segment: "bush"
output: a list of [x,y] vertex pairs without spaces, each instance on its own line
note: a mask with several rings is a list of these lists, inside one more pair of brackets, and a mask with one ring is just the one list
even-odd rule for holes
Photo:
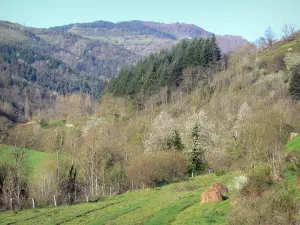
[[244,186],[241,191],[241,194],[245,196],[260,196],[271,186],[272,182],[270,170],[270,168],[266,166],[260,166],[256,168],[251,172],[247,185]]
[[217,175],[221,175],[225,173],[228,169],[229,168],[231,163],[230,159],[230,155],[225,151],[218,150],[214,150],[210,152],[207,152],[205,155],[205,159],[208,164],[208,165]]
[[266,68],[268,63],[267,62],[266,60],[259,60],[257,63],[257,67],[260,69],[265,69]]
[[300,65],[300,53],[296,52],[292,52],[294,53],[288,53],[284,59],[285,63],[289,69],[291,69],[295,67]]
[[244,190],[242,189],[248,184],[249,180],[250,179],[246,176],[242,175],[242,176],[235,177],[234,180],[234,188],[238,191]]
[[144,154],[130,161],[127,171],[128,178],[130,183],[134,183],[134,188],[140,188],[148,186],[153,186],[161,184],[165,182],[169,182],[175,179],[183,177],[185,173],[187,168],[187,164],[186,159],[182,153],[176,152],[156,152],[158,153]]
[[280,53],[276,55],[275,55],[272,61],[273,61],[274,68],[276,72],[280,70],[283,70],[285,67],[285,63],[284,59],[285,55],[281,53]]
[[50,123],[46,122],[43,118],[40,122],[40,126],[43,128],[47,127],[49,124]]
[[259,224],[299,224],[299,214],[300,204],[299,197],[295,197],[296,193],[292,190],[288,191],[284,190],[262,197],[248,197],[240,199],[232,208],[232,212],[229,219],[229,224],[235,225],[236,224],[242,224],[246,225]]

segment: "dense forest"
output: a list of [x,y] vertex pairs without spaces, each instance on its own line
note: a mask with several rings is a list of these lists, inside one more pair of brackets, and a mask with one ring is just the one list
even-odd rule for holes
[[[0,22],[0,29],[3,34],[0,38],[0,101],[1,115],[6,115],[14,121],[24,121],[24,118],[30,119],[31,117],[25,116],[25,111],[30,111],[32,115],[37,115],[41,110],[50,109],[55,101],[56,95],[63,95],[77,92],[89,94],[94,100],[100,97],[103,87],[103,82],[110,76],[118,73],[122,65],[126,64],[133,61],[138,57],[126,50],[118,47],[97,41],[90,40],[71,33],[49,30],[25,28],[19,25],[6,22]],[[25,104],[25,99],[27,99],[28,105]]]
[[[214,35],[210,38],[204,39],[196,39],[189,41],[184,40],[175,47],[168,51],[164,50],[157,54],[154,54],[145,59],[140,61],[135,65],[122,69],[118,77],[114,78],[107,86],[107,91],[118,96],[123,96],[127,95],[132,97],[136,97],[140,95],[153,95],[160,87],[165,87],[172,89],[179,87],[185,82],[190,81],[191,85],[188,89],[191,90],[198,81],[204,78],[203,74],[213,73],[222,68],[220,62],[222,56]],[[201,70],[207,73],[201,73],[202,77],[195,77],[193,73],[189,73],[194,70],[197,71]]]

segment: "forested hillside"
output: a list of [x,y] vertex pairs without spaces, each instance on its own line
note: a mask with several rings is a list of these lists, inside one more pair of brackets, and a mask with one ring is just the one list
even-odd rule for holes
[[119,47],[94,40],[87,39],[70,33],[40,29],[30,28],[2,21],[0,24],[0,87],[1,115],[9,116],[10,120],[14,121],[24,121],[24,119],[31,119],[32,115],[36,115],[43,111],[51,108],[56,100],[57,95],[64,95],[70,93],[80,92],[90,94],[93,100],[99,98],[102,91],[103,81],[118,73],[122,66],[133,62],[140,57]]
[[[151,55],[147,58],[138,62],[136,65],[125,68],[120,72],[119,76],[114,78],[109,84],[107,88],[107,91],[120,96],[142,97],[142,96],[146,97],[155,93],[161,88],[165,87],[169,90],[181,87],[189,92],[196,86],[194,85],[219,70],[224,69],[224,59],[221,63],[221,52],[219,48],[214,35],[210,38],[204,39],[195,39],[192,41],[183,41],[175,47],[168,51],[164,50],[157,54]],[[197,76],[196,74],[201,74],[201,76]]]

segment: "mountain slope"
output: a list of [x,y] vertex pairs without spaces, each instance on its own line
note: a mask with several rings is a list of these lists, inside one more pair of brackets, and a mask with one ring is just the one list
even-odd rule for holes
[[[127,64],[131,64],[140,58],[140,56],[130,52],[122,47],[86,38],[67,32],[44,29],[30,28],[4,21],[0,21],[0,90],[1,110],[5,114],[24,115],[26,98],[35,110],[39,104],[42,110],[46,107],[51,107],[50,99],[54,100],[57,94],[64,94],[76,92],[82,92],[90,94],[94,98],[98,98],[101,93],[103,80],[107,80],[109,76],[118,74],[122,67]],[[38,98],[40,103],[36,102]],[[34,111],[29,114],[35,114]]]

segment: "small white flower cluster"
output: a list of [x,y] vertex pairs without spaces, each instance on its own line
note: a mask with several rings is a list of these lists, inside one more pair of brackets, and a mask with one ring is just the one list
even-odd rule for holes
[[286,66],[290,69],[291,69],[296,66],[300,65],[300,53],[296,52],[292,52],[288,53],[284,59]]
[[237,191],[241,191],[249,181],[249,178],[247,176],[243,175],[241,176],[235,177],[234,180],[234,187]]

